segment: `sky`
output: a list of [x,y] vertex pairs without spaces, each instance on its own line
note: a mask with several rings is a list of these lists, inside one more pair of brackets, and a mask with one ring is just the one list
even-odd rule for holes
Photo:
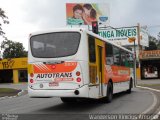
[[[66,6],[65,8],[66,3],[106,3],[109,5],[110,13],[110,26],[117,28],[118,27],[125,27],[136,26],[138,22],[142,26],[147,28],[150,34],[156,37],[158,33],[159,31],[160,33],[160,9],[159,4],[160,6],[160,0],[0,0],[0,8],[2,8],[5,12],[9,19],[10,24],[6,25],[3,25],[3,29],[6,34],[7,38],[11,40],[16,41],[23,43],[24,46],[27,51],[28,49],[28,37],[30,33],[43,30],[58,28],[62,27],[66,27]],[[4,39],[0,38],[0,42]]]

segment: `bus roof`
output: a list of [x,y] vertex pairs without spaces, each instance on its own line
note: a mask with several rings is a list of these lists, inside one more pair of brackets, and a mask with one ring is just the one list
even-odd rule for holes
[[107,39],[102,37],[97,34],[93,33],[93,32],[88,30],[85,28],[57,28],[55,29],[54,29],[43,31],[34,32],[30,34],[30,37],[33,37],[31,36],[42,34],[56,32],[60,32],[73,31],[77,31],[78,32],[83,31],[90,35],[91,35],[101,40],[111,44],[124,50],[132,54],[135,54],[133,52],[119,45],[118,45],[115,43],[111,41],[107,40]]

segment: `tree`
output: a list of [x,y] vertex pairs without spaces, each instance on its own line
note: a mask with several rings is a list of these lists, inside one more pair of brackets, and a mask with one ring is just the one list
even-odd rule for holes
[[157,36],[159,41],[160,41],[160,31]]
[[158,40],[157,49],[160,50],[160,31],[157,36],[158,38]]
[[149,41],[149,47],[146,47],[145,50],[157,50],[157,46],[155,42],[153,41]]
[[145,50],[157,50],[157,48],[158,40],[153,36],[149,35],[149,47],[145,47]]
[[0,20],[0,36],[5,37],[3,38],[7,38],[3,35],[5,35],[5,33],[2,28],[2,24],[9,24],[8,17],[6,16],[4,11],[0,8],[0,17],[2,21],[2,23]]
[[160,40],[157,45],[157,49],[160,50]]
[[27,57],[27,51],[24,50],[23,44],[19,42],[15,42],[10,40],[5,40],[1,43],[1,48],[4,50],[3,54],[3,58],[7,58],[5,59],[10,58],[16,58],[23,57]]

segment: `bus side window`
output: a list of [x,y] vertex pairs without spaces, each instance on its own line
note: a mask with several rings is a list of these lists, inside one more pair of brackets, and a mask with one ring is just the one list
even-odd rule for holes
[[114,65],[120,65],[120,49],[114,46],[113,47],[113,55]]
[[126,62],[125,66],[127,67],[131,67],[132,69],[133,65],[133,61],[134,63],[133,59],[133,55],[129,53],[126,53]]
[[96,61],[96,54],[95,51],[96,53],[95,48],[95,38],[91,36],[88,36],[89,52],[89,61],[93,63],[97,62]]
[[105,46],[106,60],[106,64],[109,65],[113,65],[113,48],[111,44],[107,43],[106,42]]
[[125,66],[127,61],[126,58],[126,52],[123,50],[121,50],[121,66]]

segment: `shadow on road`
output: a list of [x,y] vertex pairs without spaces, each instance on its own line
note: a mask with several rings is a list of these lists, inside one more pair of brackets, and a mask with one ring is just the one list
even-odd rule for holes
[[[39,110],[39,112],[49,112],[53,111],[58,113],[60,112],[64,113],[62,112],[72,113],[74,112],[75,113],[79,112],[84,113],[87,111],[89,111],[96,108],[98,109],[98,108],[103,106],[106,105],[104,106],[109,106],[117,100],[124,97],[124,96],[128,96],[129,98],[130,94],[125,93],[127,92],[122,92],[120,93],[114,94],[112,103],[105,103],[100,101],[102,100],[90,99],[81,99],[80,101],[67,104],[65,103],[61,103],[54,106],[53,106]],[[137,91],[133,91],[133,93],[135,92]],[[61,101],[60,98],[59,101]]]

